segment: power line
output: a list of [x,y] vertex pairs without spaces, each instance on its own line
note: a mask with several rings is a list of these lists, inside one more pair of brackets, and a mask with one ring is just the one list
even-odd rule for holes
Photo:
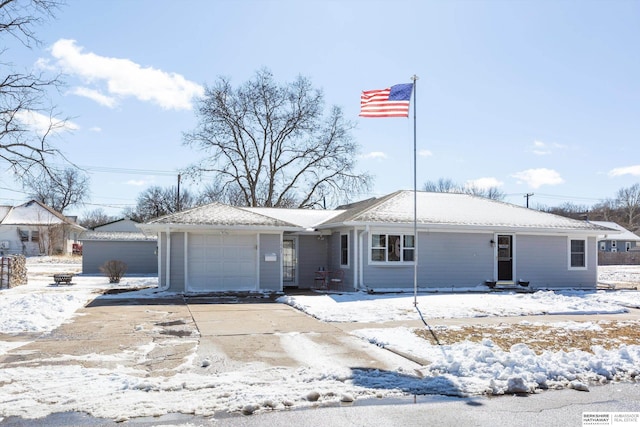
[[126,174],[159,175],[170,176],[179,174],[179,171],[156,170],[146,169],[124,168],[105,167],[99,166],[87,166],[79,165],[79,167],[87,171],[92,172],[109,173]]

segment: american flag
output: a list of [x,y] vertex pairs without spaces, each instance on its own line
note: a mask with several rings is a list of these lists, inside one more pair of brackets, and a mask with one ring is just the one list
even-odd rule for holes
[[361,108],[360,117],[378,118],[393,117],[408,117],[410,101],[413,87],[413,83],[399,84],[381,90],[375,90],[363,91],[361,97]]

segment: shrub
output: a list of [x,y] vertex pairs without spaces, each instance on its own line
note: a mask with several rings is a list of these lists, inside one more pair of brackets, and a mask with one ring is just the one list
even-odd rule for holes
[[121,278],[127,270],[127,265],[123,261],[115,260],[109,260],[102,265],[99,269],[103,273],[109,278],[109,283],[119,283]]

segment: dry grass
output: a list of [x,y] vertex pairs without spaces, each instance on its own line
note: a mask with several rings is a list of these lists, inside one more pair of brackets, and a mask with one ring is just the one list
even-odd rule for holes
[[566,351],[579,350],[591,352],[592,346],[600,346],[606,349],[616,348],[623,344],[632,345],[640,345],[640,322],[631,321],[627,322],[621,322],[601,321],[589,327],[579,328],[580,324],[572,324],[572,328],[557,325],[525,324],[505,324],[457,327],[437,327],[430,329],[419,329],[414,333],[433,344],[449,345],[465,341],[478,342],[488,339],[505,351],[509,350],[513,345],[523,343],[537,354],[547,351]]

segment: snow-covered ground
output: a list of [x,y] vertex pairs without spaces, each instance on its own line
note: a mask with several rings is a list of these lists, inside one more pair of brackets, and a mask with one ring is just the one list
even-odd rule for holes
[[[347,372],[311,366],[296,370],[284,367],[252,371],[244,379],[242,371],[217,375],[199,375],[198,371],[184,368],[195,362],[188,359],[170,378],[140,378],[140,373],[130,368],[89,368],[71,364],[55,364],[55,368],[3,368],[0,372],[0,420],[5,416],[41,417],[53,412],[76,411],[117,419],[182,412],[210,415],[217,411],[235,411],[248,406],[250,410],[312,405],[309,393],[320,392],[320,401],[428,393],[454,395],[532,392],[539,389],[569,387],[579,390],[586,389],[591,384],[613,380],[634,381],[640,377],[640,342],[615,342],[611,345],[594,345],[589,349],[540,350],[523,341],[504,349],[489,338],[473,342],[468,340],[442,345],[432,343],[415,333],[417,328],[388,322],[420,320],[411,295],[354,293],[306,296],[284,296],[279,300],[326,322],[363,323],[362,328],[351,325],[352,334],[371,343],[428,363],[414,372],[375,372],[356,369]],[[0,291],[0,356],[72,320],[77,309],[113,286],[102,276],[75,276],[73,286],[51,286],[53,272],[81,271],[77,260],[42,257],[28,259],[29,281],[27,285]],[[640,307],[640,292],[636,290],[617,291],[508,293],[424,294],[418,296],[418,305],[425,320],[551,314],[591,314],[608,315],[628,312],[631,307]],[[596,316],[587,321],[547,323],[557,336],[576,334],[605,327]],[[640,267],[613,267],[601,267],[601,282],[633,284],[640,275]],[[125,276],[117,288],[143,289],[127,293],[127,297],[144,297],[156,291],[157,278]],[[82,390],[82,396],[51,397],[51,390]],[[303,351],[304,347],[292,345],[290,352]],[[638,320],[627,320],[626,324],[640,326]],[[135,354],[123,354],[118,357],[140,357]],[[527,321],[522,324],[535,327],[535,322]],[[305,359],[292,353],[293,360]],[[95,362],[102,356],[92,354]]]

